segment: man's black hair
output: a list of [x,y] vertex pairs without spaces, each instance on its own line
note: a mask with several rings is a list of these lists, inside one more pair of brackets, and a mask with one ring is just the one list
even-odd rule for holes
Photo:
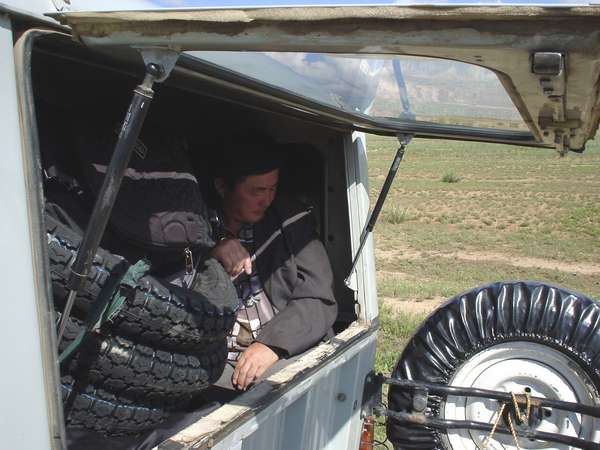
[[238,141],[234,144],[224,149],[218,159],[214,172],[214,178],[222,178],[227,188],[231,189],[237,184],[241,182],[248,176],[265,174],[283,166],[283,146],[270,139],[263,136],[253,136]]

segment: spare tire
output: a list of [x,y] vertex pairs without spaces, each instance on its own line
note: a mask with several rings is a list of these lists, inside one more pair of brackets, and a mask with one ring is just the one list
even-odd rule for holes
[[[393,373],[392,378],[522,393],[526,391],[536,396],[597,406],[600,392],[600,306],[590,299],[565,289],[538,282],[518,281],[494,283],[474,289],[453,298],[433,312],[418,329],[405,348]],[[461,450],[482,448],[488,432],[459,429],[443,431],[413,424],[407,425],[388,418],[387,436],[397,449],[434,449]],[[492,423],[499,405],[495,400],[458,397],[441,398],[429,395],[426,415],[445,419],[482,421]],[[591,442],[600,442],[600,419],[584,416],[576,420],[559,410],[547,412],[536,428],[545,431],[576,436]],[[412,402],[409,394],[397,387],[391,386],[388,395],[388,408],[394,411],[412,412]],[[487,448],[494,449],[511,447],[514,443],[510,435],[495,434]],[[521,449],[541,448],[539,442],[519,438]]]
[[69,375],[61,378],[61,386],[64,408],[63,408],[66,424],[69,428],[83,428],[115,436],[140,434],[154,428],[169,417],[169,412],[162,408],[139,405],[128,399],[113,394],[107,391],[88,385],[81,387]]
[[[227,355],[226,339],[212,343],[192,354],[185,354],[153,349],[125,338],[104,333],[88,333],[76,352],[62,365],[61,370],[71,375],[76,379],[102,388],[111,392],[148,405],[163,404],[167,398],[176,406],[184,406],[191,396],[202,391],[217,380],[223,371]],[[71,344],[83,328],[83,323],[72,317],[67,322],[64,335],[58,350],[62,351]]]
[[[226,272],[216,260],[210,259],[200,263],[193,290],[185,289],[163,283],[149,275],[142,277],[134,288],[119,285],[120,278],[129,265],[124,259],[99,248],[86,281],[78,292],[73,311],[74,316],[84,319],[96,299],[105,288],[109,293],[117,289],[122,289],[127,300],[113,321],[115,331],[151,346],[168,350],[185,351],[197,351],[208,343],[221,341],[232,329],[238,304],[237,294]],[[80,235],[47,213],[45,217],[48,240],[51,280],[56,308],[62,309],[68,296],[67,281],[81,241]]]

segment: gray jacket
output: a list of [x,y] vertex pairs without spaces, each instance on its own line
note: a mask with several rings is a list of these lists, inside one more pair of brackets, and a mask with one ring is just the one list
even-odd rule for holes
[[317,343],[327,335],[332,335],[331,328],[337,316],[337,306],[333,291],[333,275],[326,251],[315,230],[313,215],[307,209],[287,199],[278,199],[270,207],[261,221],[254,225],[254,236],[257,268],[265,292],[279,313],[263,327],[257,340],[279,351],[285,356],[292,356],[301,353]]

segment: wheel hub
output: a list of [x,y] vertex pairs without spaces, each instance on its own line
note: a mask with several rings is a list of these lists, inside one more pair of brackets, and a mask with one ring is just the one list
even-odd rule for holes
[[[489,348],[477,354],[459,368],[449,384],[455,386],[472,387],[523,394],[527,392],[532,396],[594,405],[594,396],[589,379],[570,358],[557,350],[541,344],[520,341],[501,344]],[[553,409],[544,408],[538,418],[528,423],[519,424],[513,418],[513,424],[516,429],[527,429],[529,425],[535,430],[579,437],[585,439],[596,441],[600,438],[600,421],[580,414]],[[442,416],[446,419],[478,421],[492,424],[496,422],[500,406],[499,401],[474,397],[470,398],[449,396],[442,408]],[[484,447],[484,443],[489,433],[475,430],[449,430],[444,442],[451,450],[471,450]],[[512,435],[495,433],[489,442],[488,449],[505,450],[516,448]],[[569,446],[519,438],[519,446],[523,449],[545,449],[568,450]],[[499,425],[509,427],[501,417]],[[521,410],[525,411],[525,405],[521,404]],[[512,409],[512,404],[505,407]]]

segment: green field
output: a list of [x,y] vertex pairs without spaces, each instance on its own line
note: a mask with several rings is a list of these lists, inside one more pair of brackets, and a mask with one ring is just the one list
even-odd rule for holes
[[[515,279],[539,280],[561,285],[600,300],[600,141],[589,144],[584,154],[570,154],[561,158],[555,151],[502,145],[418,139],[410,144],[375,230],[376,261],[381,325],[378,346],[376,371],[390,373],[408,336],[431,309],[444,300],[470,288],[492,281]],[[397,147],[396,139],[368,136],[368,149],[370,193],[372,204],[380,190]]]

